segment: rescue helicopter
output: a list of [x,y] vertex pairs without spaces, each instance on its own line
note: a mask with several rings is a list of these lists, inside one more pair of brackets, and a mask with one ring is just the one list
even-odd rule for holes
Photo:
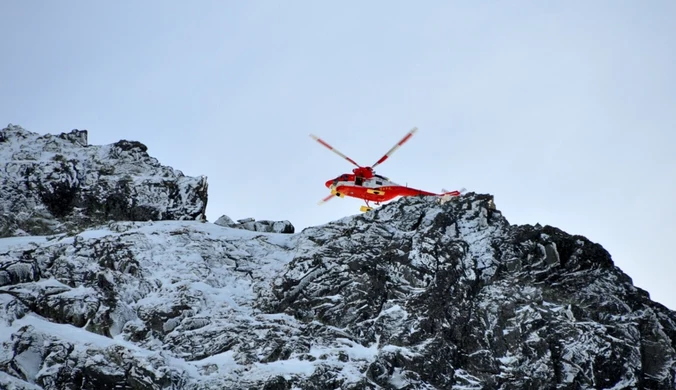
[[342,153],[320,138],[313,134],[309,135],[316,141],[357,167],[349,174],[343,174],[326,182],[326,186],[332,193],[320,201],[320,205],[335,197],[343,198],[347,196],[364,200],[367,206],[361,206],[360,211],[364,212],[372,210],[370,202],[379,205],[383,202],[391,200],[399,196],[428,196],[455,197],[460,195],[461,191],[448,191],[442,190],[441,194],[434,193],[401,185],[393,182],[389,179],[375,173],[374,168],[388,159],[392,154],[412,137],[418,129],[414,126],[407,134],[373,165],[369,167],[361,166],[352,159]]

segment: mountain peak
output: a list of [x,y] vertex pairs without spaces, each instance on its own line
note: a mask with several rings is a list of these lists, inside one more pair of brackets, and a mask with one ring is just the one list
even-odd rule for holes
[[175,220],[204,218],[207,201],[207,186],[206,177],[187,177],[181,172],[161,164],[147,153],[147,147],[140,142],[123,140],[110,145],[96,146],[88,145],[86,130],[73,130],[68,133],[40,135],[11,124],[0,131],[0,159],[7,162],[0,177],[0,237],[19,235],[42,235],[82,229],[111,221],[138,220]]
[[[26,236],[0,239],[0,386],[21,389],[95,388],[270,389],[401,389],[640,388],[673,389],[676,384],[676,313],[655,302],[614,264],[609,253],[597,243],[550,226],[512,225],[496,206],[493,195],[470,193],[448,200],[437,197],[405,197],[368,212],[289,234],[277,233],[267,225],[246,229],[255,221],[223,218],[216,224],[186,219],[163,221],[118,220],[51,236]],[[118,155],[117,167],[150,159],[143,144],[125,141],[96,149],[95,155]]]

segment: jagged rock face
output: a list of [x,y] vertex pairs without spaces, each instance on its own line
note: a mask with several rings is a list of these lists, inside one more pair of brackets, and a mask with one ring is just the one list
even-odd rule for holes
[[90,146],[87,142],[87,132],[78,130],[58,135],[49,134],[42,136],[25,130],[18,126],[10,125],[0,132],[0,161],[4,162],[0,170],[0,237],[23,235],[45,235],[81,229],[110,221],[137,221],[195,219],[204,216],[207,202],[207,183],[205,177],[196,178],[184,176],[181,172],[162,165],[155,159],[148,155],[146,146],[138,142],[122,140],[114,144],[102,146]]
[[591,388],[630,387],[673,388],[676,371],[676,314],[651,301],[645,292],[632,286],[630,278],[617,269],[605,249],[579,236],[571,236],[553,227],[510,226],[500,213],[493,209],[490,197],[476,196],[441,208],[425,209],[408,200],[388,206],[334,235],[318,228],[312,238],[322,249],[297,257],[285,275],[277,279],[274,290],[276,309],[306,320],[318,319],[323,323],[359,336],[362,343],[397,346],[388,353],[381,354],[367,371],[371,380],[381,386],[407,383],[417,389],[429,385],[435,388]]
[[653,301],[616,267],[602,246],[548,226],[511,226],[486,195],[468,194],[442,205],[437,198],[405,198],[367,213],[289,235],[249,231],[196,222],[120,222],[69,237],[0,239],[0,371],[9,375],[0,381],[21,388],[57,388],[308,389],[535,389],[636,388],[673,389],[676,385],[676,314]]

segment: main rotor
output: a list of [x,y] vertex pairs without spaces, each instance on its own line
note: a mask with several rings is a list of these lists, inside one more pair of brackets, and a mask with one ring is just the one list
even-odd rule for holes
[[324,146],[357,167],[353,169],[353,172],[356,176],[368,179],[373,177],[375,173],[374,168],[386,160],[400,147],[413,136],[413,135],[418,129],[414,127],[396,144],[375,163],[371,166],[367,167],[361,166],[352,159],[342,153],[315,135],[310,134],[311,137]]

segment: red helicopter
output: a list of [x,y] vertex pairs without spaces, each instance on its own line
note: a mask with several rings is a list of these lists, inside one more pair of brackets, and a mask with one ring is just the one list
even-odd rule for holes
[[414,135],[418,128],[414,127],[378,161],[370,167],[363,167],[315,135],[309,134],[313,139],[356,166],[352,174],[344,174],[326,182],[325,185],[331,190],[331,194],[318,203],[321,205],[334,197],[342,197],[347,196],[362,199],[366,202],[366,206],[361,206],[360,211],[365,212],[373,209],[368,202],[373,201],[376,205],[399,196],[435,196],[452,197],[461,195],[461,191],[445,191],[440,194],[433,193],[397,184],[385,177],[375,173],[374,168],[386,160],[400,147]]

